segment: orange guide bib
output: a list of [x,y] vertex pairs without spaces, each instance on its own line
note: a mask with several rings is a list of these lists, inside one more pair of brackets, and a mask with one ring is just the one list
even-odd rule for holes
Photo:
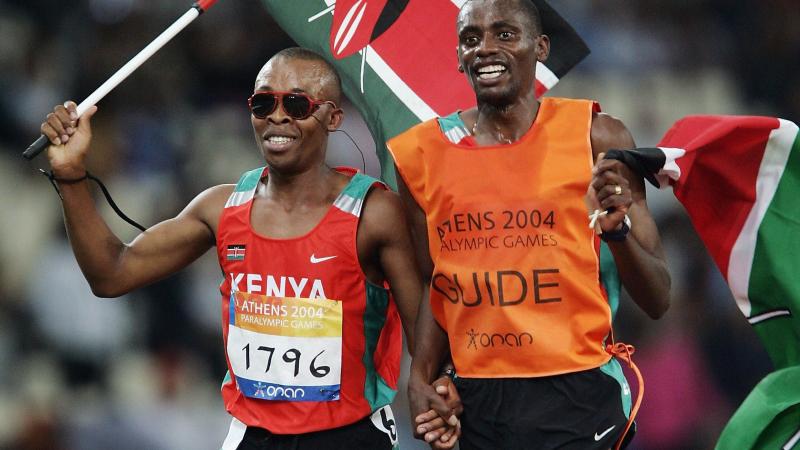
[[611,311],[599,278],[599,241],[588,226],[585,198],[593,164],[590,134],[594,101],[544,98],[531,129],[516,144],[474,147],[453,144],[443,135],[436,119],[427,121],[394,138],[387,144],[401,175],[419,206],[426,212],[430,255],[435,265],[429,295],[435,319],[447,331],[454,364],[460,376],[485,378],[545,376],[596,368],[610,359],[603,344],[611,329]]

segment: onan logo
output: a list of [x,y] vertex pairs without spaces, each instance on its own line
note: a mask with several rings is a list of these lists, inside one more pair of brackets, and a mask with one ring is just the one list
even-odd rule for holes
[[303,388],[295,388],[275,386],[270,385],[266,386],[260,383],[255,385],[256,389],[253,396],[265,398],[283,398],[288,399],[305,398],[305,392]]
[[483,348],[504,347],[520,347],[525,345],[529,345],[533,343],[533,337],[529,332],[515,333],[497,333],[489,334],[476,332],[473,328],[466,332],[469,338],[467,348],[472,348],[477,350],[479,346]]
[[267,396],[271,397],[292,398],[292,399],[305,397],[305,391],[301,388],[288,388],[281,387],[269,386],[266,390]]

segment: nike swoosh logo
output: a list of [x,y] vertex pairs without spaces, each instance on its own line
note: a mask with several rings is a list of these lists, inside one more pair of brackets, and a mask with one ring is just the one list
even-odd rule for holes
[[333,259],[337,257],[337,255],[318,258],[317,258],[313,253],[310,258],[310,263],[315,264],[319,263]]
[[615,425],[613,425],[600,434],[595,433],[594,438],[595,441],[599,441],[602,439],[615,428]]

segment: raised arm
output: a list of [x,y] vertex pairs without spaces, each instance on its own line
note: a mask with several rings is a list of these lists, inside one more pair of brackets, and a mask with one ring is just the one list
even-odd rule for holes
[[[608,245],[614,257],[622,283],[635,302],[652,318],[657,319],[665,313],[669,306],[671,278],[668,271],[658,230],[647,206],[644,180],[620,161],[602,159],[601,155],[612,149],[627,150],[635,148],[633,137],[621,121],[606,114],[595,114],[591,130],[591,140],[595,162],[589,195],[595,195],[602,209],[613,207],[617,210],[601,220],[602,231],[620,230],[626,213],[632,223],[627,238],[621,241],[609,241]],[[617,195],[615,186],[622,187],[622,193]]]
[[40,129],[51,141],[47,157],[63,197],[63,209],[67,233],[78,263],[94,294],[103,297],[115,297],[165,277],[183,268],[214,245],[214,209],[219,213],[231,188],[227,185],[213,188],[199,195],[176,217],[156,225],[141,234],[130,244],[123,243],[110,229],[98,212],[88,186],[88,180],[74,182],[86,175],[84,160],[91,143],[91,118],[97,110],[93,107],[79,119],[75,119],[75,103],[69,102],[66,107],[57,106]]

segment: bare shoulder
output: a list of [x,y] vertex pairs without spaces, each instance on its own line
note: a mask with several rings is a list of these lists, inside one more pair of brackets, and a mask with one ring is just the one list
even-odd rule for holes
[[235,186],[234,184],[224,184],[211,187],[198,194],[187,206],[180,214],[180,216],[191,217],[204,222],[216,235],[217,225],[222,211]]
[[362,212],[362,220],[384,222],[387,217],[392,217],[396,215],[402,215],[402,203],[399,195],[391,190],[381,188],[376,186],[372,188],[365,198],[364,209]]
[[377,187],[373,187],[368,194],[365,200],[361,218],[361,224],[363,228],[369,235],[382,238],[391,238],[391,235],[398,232],[398,227],[405,228],[404,215],[402,207],[402,202],[399,195],[393,191]]
[[594,157],[611,149],[618,149],[623,150],[635,148],[635,142],[629,130],[621,120],[611,115],[603,113],[594,113],[591,129],[591,140]]
[[408,241],[404,239],[406,228],[400,200],[397,194],[374,185],[366,196],[358,226],[357,237],[357,247],[360,261],[363,269],[368,278],[374,282],[379,282],[387,277],[385,263],[391,264],[392,258],[387,261],[382,258],[387,250],[396,249]]

